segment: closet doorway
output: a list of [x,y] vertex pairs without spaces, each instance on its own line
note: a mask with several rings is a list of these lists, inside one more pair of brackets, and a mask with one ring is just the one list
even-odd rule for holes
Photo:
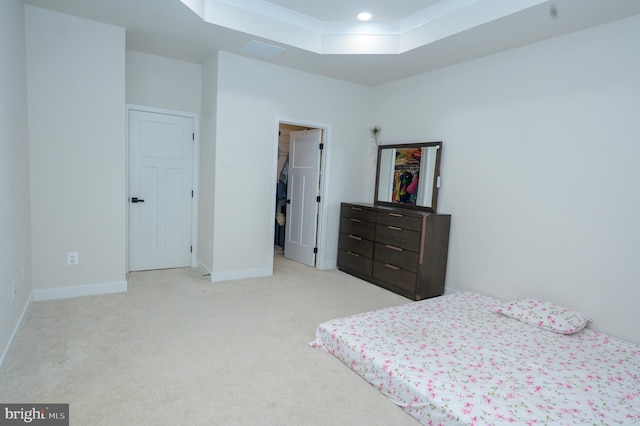
[[316,258],[318,251],[318,229],[320,212],[322,155],[324,146],[325,129],[279,122],[278,147],[275,238],[274,245],[277,250],[282,250],[284,257],[311,266],[316,266]]

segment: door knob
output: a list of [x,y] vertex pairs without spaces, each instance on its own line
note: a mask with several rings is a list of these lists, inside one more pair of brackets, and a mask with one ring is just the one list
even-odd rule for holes
[[144,202],[144,199],[140,199],[136,197],[132,197],[131,200],[132,203],[139,203]]

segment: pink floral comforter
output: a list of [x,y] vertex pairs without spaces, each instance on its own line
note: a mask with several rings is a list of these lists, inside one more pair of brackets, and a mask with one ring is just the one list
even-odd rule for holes
[[421,301],[329,321],[319,325],[316,338],[310,345],[330,352],[423,424],[463,425],[600,424],[606,425],[640,423],[640,346],[636,345],[586,329],[574,335],[564,335],[537,328],[492,312],[502,301],[474,293],[466,292]]

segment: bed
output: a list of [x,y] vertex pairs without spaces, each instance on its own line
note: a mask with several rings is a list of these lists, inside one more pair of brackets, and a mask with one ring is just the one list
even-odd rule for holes
[[566,309],[553,311],[546,302],[523,299],[512,304],[472,292],[463,292],[332,320],[319,325],[312,346],[329,352],[424,425],[549,424],[625,424],[640,423],[640,346],[584,328],[589,320]]

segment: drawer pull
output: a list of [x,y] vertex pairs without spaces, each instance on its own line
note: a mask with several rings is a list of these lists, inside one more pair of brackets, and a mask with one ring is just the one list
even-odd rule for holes
[[390,216],[399,217],[404,217],[404,215],[403,214],[395,213],[389,213]]
[[362,241],[362,237],[357,236],[352,234],[349,234],[348,237],[352,239],[360,241],[361,239]]
[[359,223],[363,222],[361,220],[353,218],[350,218],[350,221]]
[[402,231],[402,228],[393,226],[388,226],[388,230],[389,229],[397,231]]
[[389,264],[385,264],[386,267],[393,270],[400,270],[401,268],[397,266]]
[[391,245],[386,245],[385,247],[389,249],[401,252],[404,250],[402,248]]
[[363,209],[359,207],[353,207],[352,205],[351,209],[353,210],[362,211]]
[[360,257],[360,255],[356,253],[349,251],[347,251],[348,254],[355,257]]

